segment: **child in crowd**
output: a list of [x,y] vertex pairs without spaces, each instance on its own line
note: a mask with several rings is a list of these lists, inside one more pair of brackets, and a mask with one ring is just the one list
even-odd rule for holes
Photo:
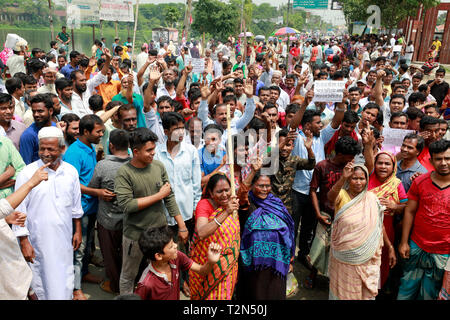
[[191,270],[202,275],[208,274],[211,270],[214,264],[218,262],[221,254],[222,248],[219,244],[211,243],[208,252],[208,261],[205,265],[200,265],[194,262],[183,253],[177,250],[177,244],[173,240],[173,236],[170,230],[167,226],[150,228],[141,234],[139,241],[139,246],[145,257],[150,260],[148,267],[145,269],[134,293],[140,296],[142,300],[180,300],[180,271],[186,271]]

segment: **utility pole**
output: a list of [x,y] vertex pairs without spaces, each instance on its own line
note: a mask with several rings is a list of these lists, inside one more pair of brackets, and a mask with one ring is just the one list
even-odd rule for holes
[[[285,63],[287,67],[287,70],[289,70],[289,64],[288,66],[289,56],[289,51],[290,53],[289,46],[290,34],[287,34],[287,48],[286,61]],[[290,4],[290,0],[288,0],[287,13],[286,23],[286,27],[290,26],[289,25],[289,14]]]
[[54,40],[55,39],[54,34],[53,18],[52,13],[52,7],[51,0],[48,0],[49,9],[50,13],[49,11],[49,17],[51,33],[51,40]]
[[187,0],[185,15],[184,26],[185,37],[186,41],[189,39],[190,24],[190,20],[192,7],[192,0]]

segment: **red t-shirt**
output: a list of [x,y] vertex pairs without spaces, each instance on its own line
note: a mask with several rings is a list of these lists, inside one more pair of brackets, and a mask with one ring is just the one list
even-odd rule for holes
[[418,177],[414,180],[408,193],[408,199],[413,200],[418,202],[418,208],[414,218],[413,229],[411,235],[411,240],[415,242],[420,248],[429,253],[442,254],[450,254],[450,186],[442,189],[432,182],[429,172]]
[[434,171],[435,169],[433,165],[431,163],[431,158],[428,147],[426,145],[420,154],[419,153],[418,159],[421,164],[426,168],[428,172]]
[[296,47],[295,47],[290,50],[290,54],[295,57],[297,57],[300,53],[300,48]]
[[172,282],[167,282],[165,275],[156,271],[150,262],[149,266],[144,271],[142,276],[135,291],[135,294],[139,295],[142,300],[180,300],[180,271],[186,271],[190,269],[193,263],[193,261],[182,252],[178,251],[176,260],[169,261],[169,265],[171,266]]

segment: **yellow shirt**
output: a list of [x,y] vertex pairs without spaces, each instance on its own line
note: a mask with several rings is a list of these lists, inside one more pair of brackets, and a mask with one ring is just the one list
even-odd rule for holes
[[434,50],[439,51],[441,44],[442,43],[438,40],[436,41],[435,41],[431,44],[434,45],[435,45],[436,49]]

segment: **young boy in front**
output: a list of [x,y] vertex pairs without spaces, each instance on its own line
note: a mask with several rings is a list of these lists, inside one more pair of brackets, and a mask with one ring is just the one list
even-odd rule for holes
[[141,234],[139,241],[139,246],[145,258],[150,260],[148,267],[145,269],[134,293],[140,296],[142,300],[180,300],[180,272],[191,270],[205,276],[210,272],[214,264],[218,262],[221,254],[222,249],[220,245],[215,243],[211,243],[208,252],[208,262],[204,265],[200,265],[194,262],[183,253],[177,250],[177,244],[173,241],[173,237],[170,229],[166,226],[156,228],[150,228]]

